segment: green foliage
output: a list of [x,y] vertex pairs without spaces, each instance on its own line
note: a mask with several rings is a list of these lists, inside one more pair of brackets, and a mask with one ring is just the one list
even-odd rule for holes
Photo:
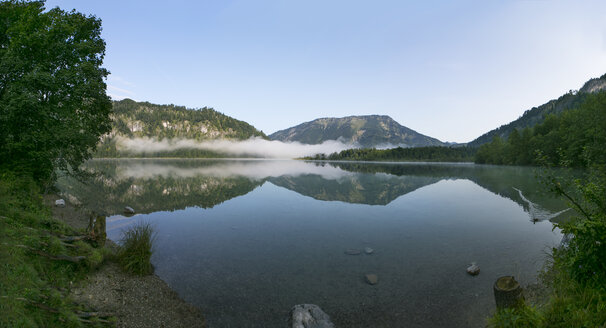
[[564,112],[560,116],[550,115],[541,123],[532,128],[526,128],[520,131],[512,130],[509,138],[505,141],[496,135],[491,142],[483,145],[477,150],[476,163],[516,165],[535,165],[581,167],[589,167],[596,163],[606,163],[606,153],[603,148],[606,143],[606,92],[601,92],[596,94],[586,95],[576,109],[572,109]]
[[104,81],[109,72],[101,67],[105,50],[105,43],[101,37],[101,20],[74,11],[68,12],[55,8],[45,11],[44,1],[27,2],[13,0],[0,2],[0,127],[0,149],[1,167],[33,176],[41,184],[52,180],[55,169],[75,168],[90,156],[89,150],[97,144],[100,135],[109,131],[111,103],[105,92],[106,88]]
[[129,273],[139,275],[147,275],[153,273],[153,267],[151,263],[151,256],[153,252],[153,244],[155,237],[154,228],[148,223],[137,223],[137,224],[122,232],[123,233],[120,250],[118,254],[118,261],[124,270]]
[[559,115],[569,110],[577,108],[581,105],[591,93],[603,89],[604,81],[606,81],[606,74],[598,78],[589,80],[579,91],[571,91],[554,100],[552,100],[540,106],[525,111],[523,115],[517,119],[507,124],[488,132],[469,143],[468,146],[477,147],[491,142],[495,136],[505,139],[507,139],[511,133],[516,130],[521,131],[527,128],[531,128],[544,122],[547,117]]
[[553,192],[567,198],[581,216],[571,220],[557,224],[564,234],[572,236],[567,248],[555,250],[554,256],[561,266],[568,269],[570,275],[581,283],[596,284],[606,289],[606,238],[606,168],[603,162],[591,168],[583,179],[576,179],[568,183],[564,182],[550,174],[546,174],[545,179]]
[[399,147],[391,149],[384,149],[382,150],[373,148],[353,149],[344,150],[339,153],[334,153],[328,156],[324,154],[317,154],[316,156],[305,159],[322,160],[338,160],[361,161],[419,161],[442,162],[458,162],[473,161],[475,149],[466,147],[448,147],[432,146],[430,147],[425,147],[405,148]]

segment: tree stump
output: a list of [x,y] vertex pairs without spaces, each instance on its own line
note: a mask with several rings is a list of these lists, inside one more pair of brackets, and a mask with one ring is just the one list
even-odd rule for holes
[[106,232],[106,217],[101,215],[96,216],[92,215],[89,222],[89,228],[91,239],[97,243],[97,245],[101,246],[105,245],[105,241],[107,237]]
[[496,305],[497,309],[512,308],[517,307],[523,303],[522,289],[518,283],[513,276],[504,276],[499,278],[498,278],[493,287]]

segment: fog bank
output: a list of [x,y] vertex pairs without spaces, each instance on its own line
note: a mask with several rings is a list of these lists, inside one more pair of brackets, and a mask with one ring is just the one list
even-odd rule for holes
[[221,178],[244,177],[255,180],[260,180],[268,178],[285,176],[296,177],[303,175],[317,175],[327,180],[337,180],[355,174],[330,165],[320,166],[309,162],[286,160],[234,160],[222,160],[206,162],[207,165],[192,167],[180,165],[185,164],[174,161],[165,162],[145,160],[139,161],[135,160],[126,162],[120,162],[116,168],[117,176],[120,179],[128,179],[132,178],[141,179],[155,179],[158,177],[164,177],[189,178],[199,176],[209,176]]
[[132,139],[116,136],[116,142],[118,150],[124,150],[135,153],[150,152],[160,152],[171,151],[179,149],[195,149],[211,151],[225,154],[246,157],[254,157],[288,159],[297,158],[308,156],[312,156],[320,153],[329,154],[352,148],[356,148],[359,146],[352,144],[347,144],[340,141],[332,140],[325,141],[321,144],[312,145],[295,142],[269,141],[258,137],[240,141],[221,139],[205,141],[198,141],[191,139],[164,139],[160,141],[153,138],[136,138]]

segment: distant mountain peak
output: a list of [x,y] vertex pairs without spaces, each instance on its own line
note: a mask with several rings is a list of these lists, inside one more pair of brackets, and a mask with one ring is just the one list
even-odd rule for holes
[[271,140],[290,141],[296,141],[308,144],[318,144],[328,140],[340,140],[346,143],[357,144],[363,147],[379,147],[387,145],[408,147],[431,146],[444,145],[439,140],[421,134],[400,124],[387,115],[374,115],[355,115],[338,118],[334,117],[325,117],[306,122],[293,127],[275,132],[269,136]]
[[606,73],[599,78],[589,79],[591,80],[587,81],[579,91],[581,93],[592,93],[599,92],[605,90],[606,90]]

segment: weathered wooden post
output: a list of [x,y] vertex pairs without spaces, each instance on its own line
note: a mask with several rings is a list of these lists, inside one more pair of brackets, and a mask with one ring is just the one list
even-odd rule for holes
[[514,308],[520,306],[523,302],[522,287],[521,289],[520,285],[513,276],[505,276],[498,278],[493,287],[496,305],[498,309],[510,308]]

